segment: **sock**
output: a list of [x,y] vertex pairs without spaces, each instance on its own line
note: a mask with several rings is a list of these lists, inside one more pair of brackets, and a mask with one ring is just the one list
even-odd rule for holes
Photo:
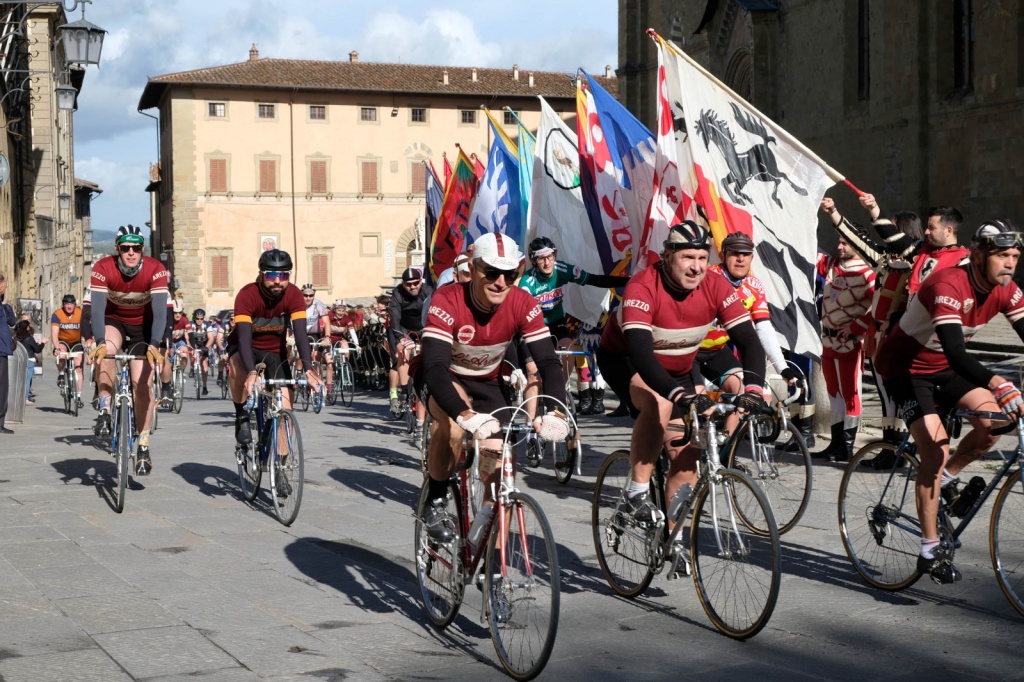
[[389,398],[392,399],[397,399],[398,397],[398,388],[396,387],[394,388],[390,388],[389,393]]
[[941,477],[940,488],[946,488],[950,484],[958,480],[958,478],[949,474],[944,468],[941,473]]
[[527,434],[527,439],[531,441],[533,441],[537,439],[538,435],[536,432],[531,430]]
[[139,433],[138,439],[139,443],[139,447],[148,447],[149,443],[149,438],[150,434],[149,430],[144,430]]
[[424,423],[423,420],[417,420],[416,423],[416,428],[418,429],[422,429]]
[[627,497],[633,498],[650,490],[650,483],[641,483],[631,480],[627,490]]
[[235,412],[236,419],[241,419],[247,417],[246,405],[244,404],[232,403],[234,404]]
[[104,411],[109,412],[110,396],[100,396],[100,411],[102,412]]
[[934,558],[933,550],[939,546],[940,542],[938,539],[928,540],[922,538],[921,543],[920,556],[926,559],[930,559]]
[[171,388],[171,383],[172,382],[168,381],[166,382],[162,382],[162,388],[166,390],[172,389]]
[[447,496],[449,483],[449,480],[438,481],[430,477],[429,479],[428,492],[428,500],[434,502],[442,500]]

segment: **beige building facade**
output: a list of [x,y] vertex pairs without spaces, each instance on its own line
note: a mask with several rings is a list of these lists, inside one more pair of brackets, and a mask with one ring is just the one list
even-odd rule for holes
[[[247,62],[152,78],[142,94],[139,110],[159,108],[161,151],[158,180],[150,185],[155,194],[154,250],[167,262],[189,309],[202,306],[211,311],[231,307],[238,288],[255,279],[260,252],[275,246],[293,254],[293,283],[314,283],[320,300],[376,296],[392,285],[405,267],[422,264],[425,181],[423,161],[429,160],[443,180],[443,153],[454,164],[458,146],[485,162],[491,133],[481,105],[486,105],[511,137],[517,137],[516,119],[502,110],[508,106],[534,131],[540,117],[539,94],[566,118],[575,118],[575,84],[568,74],[519,70],[363,63],[354,52],[345,63],[260,58],[254,46]],[[603,81],[614,92],[614,78]]]

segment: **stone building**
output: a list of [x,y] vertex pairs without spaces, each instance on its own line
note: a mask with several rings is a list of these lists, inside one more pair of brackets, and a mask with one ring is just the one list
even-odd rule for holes
[[[656,50],[644,31],[649,26],[676,43],[702,65],[811,148],[862,190],[874,193],[885,210],[907,209],[922,212],[930,205],[947,204],[958,207],[972,226],[989,217],[1008,216],[1024,224],[1024,166],[1020,162],[1024,147],[1024,3],[989,0],[933,0],[917,2],[884,2],[865,0],[619,0],[619,98],[650,127],[655,117]],[[838,186],[829,192],[852,218],[864,216],[852,193]],[[832,237],[823,221],[822,237]]]
[[[260,57],[254,45],[246,62],[150,78],[141,96],[139,110],[159,109],[161,157],[153,181],[156,250],[172,269],[175,287],[181,289],[188,306],[216,310],[232,307],[236,290],[255,278],[260,251],[275,245],[293,254],[295,283],[313,282],[321,299],[375,296],[409,265],[423,263],[422,229],[425,187],[424,160],[430,160],[441,175],[443,151],[454,164],[457,144],[485,161],[491,133],[481,106],[486,104],[511,136],[517,135],[515,117],[502,111],[509,106],[533,130],[540,120],[539,94],[566,118],[575,118],[575,85],[569,74],[521,70],[372,63],[360,61],[355,51],[348,61],[303,61]],[[614,78],[602,81],[614,94]]]

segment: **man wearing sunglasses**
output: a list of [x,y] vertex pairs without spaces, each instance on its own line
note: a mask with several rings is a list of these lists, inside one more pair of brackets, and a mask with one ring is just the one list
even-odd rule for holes
[[[520,273],[520,260],[516,243],[504,234],[487,233],[475,241],[471,280],[466,283],[448,285],[437,290],[431,301],[427,324],[423,331],[423,376],[430,392],[429,409],[438,426],[430,440],[428,459],[429,486],[424,521],[428,534],[435,539],[447,541],[454,537],[454,520],[444,510],[444,501],[455,462],[452,444],[458,444],[466,432],[473,433],[481,442],[480,470],[489,499],[498,474],[495,467],[502,441],[491,437],[500,433],[500,422],[489,413],[507,405],[498,383],[501,366],[508,344],[520,332],[540,371],[545,393],[561,401],[565,400],[564,381],[559,363],[540,309],[533,297],[514,285]],[[564,415],[553,410],[533,423],[544,440],[563,440],[569,436],[569,425]]]
[[[311,351],[312,362],[317,363],[319,359],[321,346],[329,346],[329,328],[329,311],[324,303],[316,298],[316,290],[311,282],[302,287],[302,294],[306,308],[306,317],[307,335],[312,346]],[[332,391],[330,366],[329,365],[327,391]]]
[[1005,413],[1011,419],[1024,418],[1024,401],[1018,388],[1010,381],[993,373],[966,352],[966,343],[999,313],[1003,313],[1024,341],[1024,294],[1012,280],[1024,242],[1024,236],[1009,219],[988,220],[975,232],[968,261],[931,274],[908,305],[905,314],[884,334],[875,357],[875,369],[882,377],[895,402],[898,416],[905,420],[917,446],[920,462],[916,477],[917,509],[921,526],[921,548],[916,568],[942,584],[960,580],[960,573],[949,560],[949,549],[940,545],[937,520],[940,493],[950,511],[959,493],[957,474],[988,451],[996,442],[990,419],[970,419],[973,430],[960,440],[954,456],[949,458],[949,440],[941,417],[954,408]]
[[[409,369],[410,353],[414,343],[409,337],[409,332],[419,332],[423,327],[423,318],[422,313],[425,301],[429,299],[432,292],[431,287],[423,282],[421,269],[409,267],[402,273],[402,283],[394,288],[388,306],[388,313],[390,324],[388,331],[388,340],[392,361],[391,371],[389,375],[390,393],[390,409],[393,417],[399,417],[399,386],[406,392],[409,379]],[[424,414],[418,414],[417,419],[422,421]]]
[[90,283],[92,294],[91,324],[96,344],[90,355],[91,361],[98,366],[99,407],[100,411],[94,430],[97,436],[104,437],[110,434],[110,399],[116,363],[105,356],[123,352],[140,357],[130,363],[136,420],[141,420],[135,473],[139,476],[148,475],[152,468],[149,440],[151,419],[151,374],[154,365],[160,366],[163,358],[158,349],[163,338],[167,315],[169,273],[160,260],[143,256],[144,242],[140,228],[128,224],[119,228],[115,242],[116,254],[102,258],[93,265]]
[[[319,378],[312,369],[311,350],[307,334],[306,315],[306,304],[300,291],[289,282],[293,266],[291,256],[283,250],[273,249],[261,254],[258,264],[259,272],[256,281],[243,286],[236,296],[234,304],[234,327],[228,338],[227,347],[230,367],[229,376],[235,411],[235,439],[239,444],[248,445],[252,440],[245,404],[257,380],[256,364],[265,364],[265,379],[292,379],[287,354],[287,329],[291,328],[295,338],[297,350],[305,370],[305,377],[312,389],[318,390],[321,384]],[[291,389],[285,388],[283,392],[283,408],[291,409]]]

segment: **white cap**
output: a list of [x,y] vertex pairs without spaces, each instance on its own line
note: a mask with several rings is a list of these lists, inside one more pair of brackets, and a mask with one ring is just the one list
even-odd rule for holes
[[173,312],[178,313],[183,312],[183,306],[180,300],[175,299],[173,303]]
[[334,300],[333,307],[337,308],[338,307],[345,307],[345,300],[339,298]]
[[487,233],[475,240],[474,245],[473,258],[482,260],[486,264],[502,270],[512,270],[520,267],[521,255],[514,240],[502,233]]

